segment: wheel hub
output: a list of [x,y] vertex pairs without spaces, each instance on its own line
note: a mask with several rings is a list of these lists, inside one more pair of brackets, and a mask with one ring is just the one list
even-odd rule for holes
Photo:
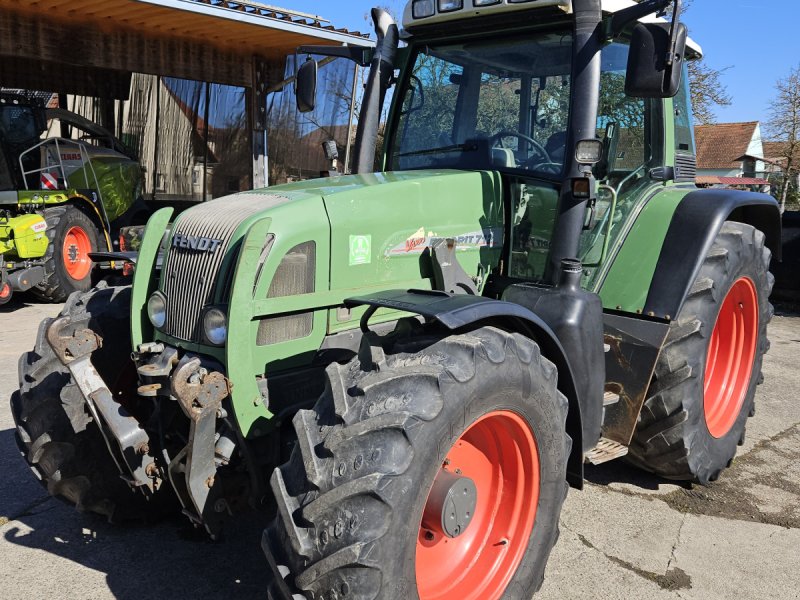
[[416,554],[416,571],[417,589],[420,600],[499,600],[520,565],[533,529],[539,497],[539,454],[534,434],[528,423],[513,411],[498,410],[484,415],[466,429],[449,450],[431,486],[420,520]]
[[731,431],[742,409],[748,390],[756,351],[759,322],[758,298],[754,284],[750,279],[743,277],[734,282],[722,304],[710,340],[707,355],[704,382],[704,415],[709,433],[715,438],[722,438]]
[[428,530],[432,534],[439,533],[451,538],[456,538],[465,532],[471,521],[474,514],[477,501],[477,487],[472,479],[449,472],[443,468],[437,476],[427,501],[422,520],[422,527]]

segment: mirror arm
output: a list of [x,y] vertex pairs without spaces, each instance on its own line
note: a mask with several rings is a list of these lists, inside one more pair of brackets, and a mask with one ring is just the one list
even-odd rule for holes
[[678,33],[680,21],[680,16],[682,5],[682,0],[674,0],[674,7],[670,35],[670,46],[669,55],[667,56],[666,63],[668,67],[672,67],[674,63],[677,50],[678,37]]
[[314,45],[304,45],[297,48],[297,53],[330,57],[343,58],[356,62],[359,66],[364,67],[368,66],[370,62],[370,54],[371,48],[355,46],[336,46]]
[[[638,4],[626,9],[621,10],[613,14],[605,23],[605,40],[610,41],[618,37],[632,23],[651,14],[656,13],[660,15],[664,14],[669,6],[674,3],[678,5],[679,11],[680,0],[643,0]],[[674,19],[673,28],[673,49],[677,36],[675,32],[677,19]]]

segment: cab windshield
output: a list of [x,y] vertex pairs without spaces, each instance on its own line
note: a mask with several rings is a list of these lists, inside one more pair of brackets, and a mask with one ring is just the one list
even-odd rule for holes
[[406,85],[396,134],[391,146],[390,169],[441,168],[519,170],[555,180],[563,173],[570,103],[570,77],[572,38],[570,32],[548,32],[501,39],[482,40],[420,48],[416,54],[413,70]]

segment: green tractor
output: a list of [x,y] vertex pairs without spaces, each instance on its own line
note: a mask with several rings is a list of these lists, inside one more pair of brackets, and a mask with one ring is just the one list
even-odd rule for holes
[[[274,599],[527,599],[541,586],[567,488],[582,488],[584,464],[623,458],[665,478],[708,484],[731,464],[754,406],[770,319],[771,255],[779,251],[780,223],[777,202],[767,195],[697,188],[686,60],[701,56],[679,19],[679,1],[543,0],[528,1],[413,0],[406,9],[402,49],[399,29],[385,11],[373,10],[378,43],[372,51],[308,46],[300,54],[346,56],[370,68],[357,135],[355,174],[242,193],[190,208],[171,222],[171,209],[158,210],[147,223],[131,287],[102,287],[71,296],[60,316],[42,323],[34,350],[20,358],[20,387],[11,400],[21,451],[50,493],[115,520],[150,514],[172,503],[215,538],[229,515],[250,508],[274,512],[261,542],[273,577],[267,594]],[[316,63],[310,59],[297,72],[298,105],[313,108]],[[395,86],[379,171],[373,173],[382,101],[389,86]]]
[[[30,291],[42,301],[63,302],[71,292],[89,290],[92,284],[92,252],[113,250],[112,236],[118,227],[145,221],[148,215],[142,196],[142,171],[133,155],[104,128],[72,112],[57,108],[47,108],[39,99],[4,92],[0,97],[0,305],[7,303],[15,292]],[[59,121],[63,131],[70,131],[76,139],[53,137],[41,139],[51,120]]]

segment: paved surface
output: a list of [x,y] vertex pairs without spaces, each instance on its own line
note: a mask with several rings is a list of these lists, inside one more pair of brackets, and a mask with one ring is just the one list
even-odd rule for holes
[[[800,599],[800,322],[800,316],[777,315],[769,331],[773,347],[765,362],[765,383],[759,388],[756,416],[749,421],[747,440],[732,468],[712,487],[690,489],[665,482],[615,462],[589,470],[586,491],[569,493],[562,516],[561,537],[551,557],[540,598],[665,599]],[[81,515],[46,494],[19,457],[12,435],[12,421],[5,400],[16,387],[16,364],[19,353],[32,347],[39,319],[57,313],[57,307],[32,305],[0,312],[0,469],[0,598],[43,598],[95,599],[194,598],[263,598],[267,574],[258,542],[263,524],[256,516],[238,520],[228,531],[226,540],[215,545],[192,533],[180,519],[150,527],[115,528],[89,515]]]

